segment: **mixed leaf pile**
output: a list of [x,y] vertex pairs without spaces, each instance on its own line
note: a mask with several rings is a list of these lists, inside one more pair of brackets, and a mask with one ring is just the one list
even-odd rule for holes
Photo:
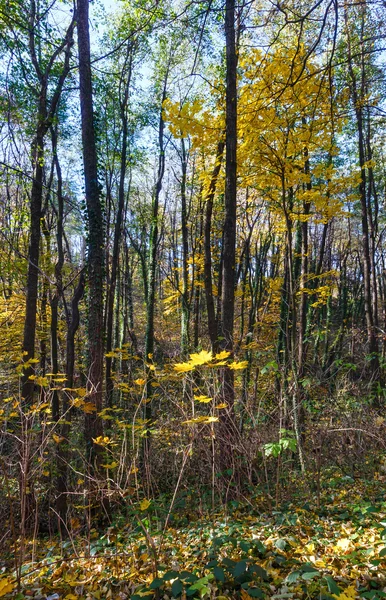
[[189,512],[174,512],[170,527],[162,529],[157,514],[157,502],[142,501],[128,523],[111,526],[103,533],[91,529],[88,539],[48,540],[30,541],[36,560],[22,564],[18,581],[9,556],[8,568],[3,568],[0,580],[0,597],[22,600],[26,598],[82,600],[161,598],[239,598],[246,600],[253,598],[343,600],[365,599],[376,600],[386,597],[386,484],[381,479],[366,483],[330,476],[324,483],[321,508],[317,508],[312,497],[298,499],[275,510],[267,510],[263,496],[256,496],[244,505],[233,501],[220,512],[210,512],[196,520]]

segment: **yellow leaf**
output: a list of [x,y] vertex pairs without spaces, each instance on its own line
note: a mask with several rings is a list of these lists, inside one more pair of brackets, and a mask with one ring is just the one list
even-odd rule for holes
[[234,362],[229,364],[229,368],[233,370],[241,370],[245,369],[248,365],[248,361],[241,361],[239,362]]
[[85,402],[82,407],[82,410],[87,414],[91,414],[94,412],[96,412],[96,407],[94,403],[90,402]]
[[199,395],[201,396],[194,396],[194,399],[201,403],[208,403],[212,401],[212,398],[209,397],[204,395]]
[[134,383],[140,386],[144,385],[146,382],[146,380],[141,378],[137,378],[139,379],[134,380]]
[[68,594],[64,597],[64,600],[77,600],[78,596],[73,595],[75,594],[70,593]]
[[94,443],[98,445],[105,446],[111,443],[111,441],[109,437],[105,436],[99,436],[96,438],[92,438]]
[[56,443],[58,444],[64,441],[66,439],[62,436],[60,436],[54,433],[53,434],[52,436],[55,442]]
[[104,468],[109,469],[113,469],[117,467],[118,465],[118,463],[114,461],[112,463],[108,464],[102,464],[101,466]]
[[80,397],[85,397],[87,394],[87,392],[86,388],[76,388],[75,390]]
[[218,353],[215,356],[216,360],[221,360],[225,359],[229,357],[231,353],[229,351],[225,351],[225,350]]
[[217,409],[223,409],[227,408],[227,404],[225,403],[221,403],[217,405],[214,407]]
[[336,548],[345,552],[349,549],[351,545],[351,541],[347,538],[342,538],[338,540],[335,547]]
[[178,372],[186,372],[190,371],[194,369],[194,365],[188,362],[184,363],[176,363],[173,367],[174,370]]
[[214,422],[216,422],[220,419],[218,417],[208,416],[202,416],[194,418],[193,418],[189,420],[181,422],[183,423],[181,424],[208,424]]
[[333,593],[333,597],[340,600],[354,600],[354,599],[359,597],[357,592],[354,586],[348,586],[339,596],[334,594]]
[[0,597],[13,591],[14,587],[14,583],[7,578],[1,578],[0,581]]
[[147,499],[143,499],[140,504],[140,510],[143,511],[147,510],[149,507],[151,503],[151,501]]
[[213,358],[212,352],[203,350],[200,353],[190,354],[191,364],[195,366],[197,365],[201,365],[211,361]]

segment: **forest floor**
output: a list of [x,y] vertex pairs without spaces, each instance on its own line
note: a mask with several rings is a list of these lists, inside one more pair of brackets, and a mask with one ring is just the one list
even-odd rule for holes
[[[320,507],[315,497],[300,491],[276,508],[269,507],[263,496],[256,495],[243,503],[234,502],[219,510],[197,517],[187,509],[176,509],[168,526],[162,532],[155,502],[144,506],[131,516],[123,517],[104,531],[91,530],[87,538],[79,535],[64,541],[56,538],[31,540],[25,549],[30,558],[21,565],[18,583],[15,569],[3,569],[0,578],[0,597],[16,599],[85,600],[160,598],[219,598],[239,598],[246,600],[252,598],[342,600],[366,599],[377,600],[386,597],[386,478],[377,476],[368,481],[360,480],[330,472],[322,479]],[[17,560],[18,552],[8,559]],[[291,485],[296,489],[296,480]]]

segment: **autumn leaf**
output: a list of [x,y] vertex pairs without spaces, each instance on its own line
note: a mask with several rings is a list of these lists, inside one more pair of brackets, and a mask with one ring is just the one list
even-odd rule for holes
[[109,437],[107,436],[99,436],[96,438],[92,438],[94,443],[101,446],[106,446],[112,443]]
[[219,353],[216,354],[215,357],[216,360],[223,360],[227,358],[231,355],[231,352],[224,350]]
[[236,362],[231,363],[228,365],[230,369],[235,370],[242,370],[248,367],[248,361],[242,361],[238,362],[234,361]]
[[118,463],[114,461],[112,463],[108,464],[102,464],[101,466],[104,468],[109,469],[113,469],[117,467],[118,465]]
[[204,395],[199,395],[201,396],[194,396],[194,399],[201,403],[208,403],[212,401],[212,398],[209,397]]
[[217,422],[219,419],[218,417],[210,416],[202,416],[194,418],[181,422],[184,424],[208,424],[213,422]]
[[190,354],[190,363],[195,366],[205,364],[209,362],[213,359],[213,355],[211,351],[207,351],[203,350],[199,353],[196,353]]
[[147,499],[143,499],[140,504],[140,510],[143,511],[147,510],[149,507],[151,503],[151,501]]
[[185,363],[176,363],[173,367],[174,370],[179,373],[192,371],[195,367],[191,363],[187,362]]
[[9,579],[7,577],[5,578],[1,578],[0,581],[0,597],[12,592],[15,586],[13,582]]
[[96,412],[96,407],[94,403],[90,402],[85,402],[82,407],[83,412],[87,414],[91,414],[94,412]]
[[53,432],[52,436],[56,444],[58,444],[64,441],[66,439],[62,436],[60,436],[54,433]]

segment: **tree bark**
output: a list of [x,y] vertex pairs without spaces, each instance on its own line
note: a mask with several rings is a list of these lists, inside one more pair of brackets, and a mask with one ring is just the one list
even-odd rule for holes
[[78,0],[78,18],[77,23],[78,33],[79,73],[82,139],[85,191],[88,226],[88,253],[87,257],[88,279],[88,350],[89,354],[88,381],[88,401],[94,405],[95,413],[85,415],[85,435],[88,448],[88,457],[92,464],[97,454],[97,449],[92,440],[102,434],[102,422],[97,413],[102,409],[103,376],[103,315],[104,235],[103,216],[98,179],[96,143],[93,109],[93,99],[90,52],[89,21],[89,0]]

